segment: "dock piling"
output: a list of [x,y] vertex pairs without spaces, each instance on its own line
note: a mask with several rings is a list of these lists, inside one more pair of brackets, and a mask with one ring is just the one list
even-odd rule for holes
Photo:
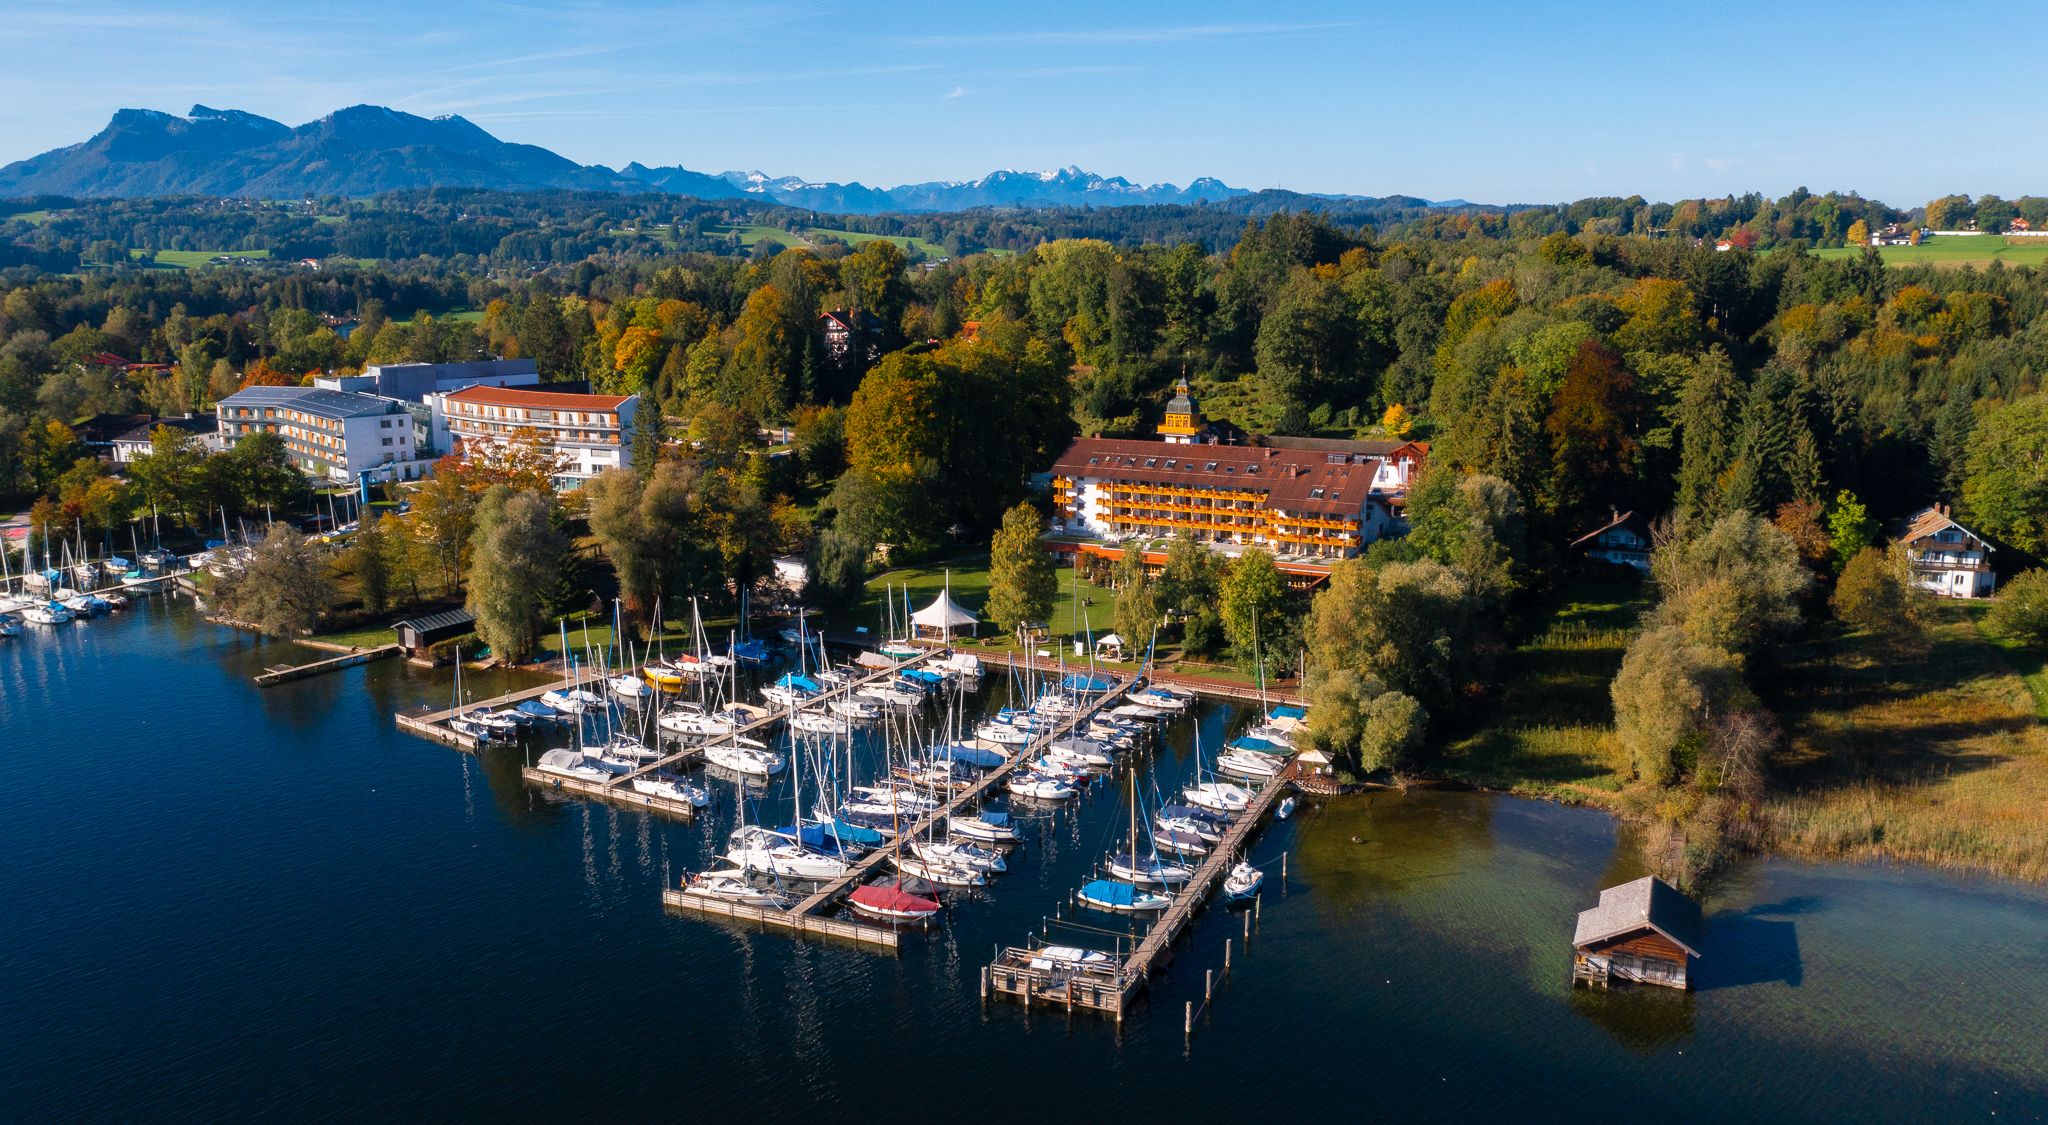
[[1211,1001],[1213,997],[1214,969],[1207,969],[1205,972],[1205,986],[1204,991],[1205,1005]]
[[1224,953],[1224,970],[1227,975],[1230,971],[1232,959],[1232,943],[1233,939],[1226,938]]

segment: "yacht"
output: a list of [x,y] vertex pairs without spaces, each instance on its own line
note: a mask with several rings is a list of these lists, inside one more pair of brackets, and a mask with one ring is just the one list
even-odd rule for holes
[[785,878],[819,881],[829,880],[845,874],[850,866],[845,860],[815,853],[765,828],[756,825],[738,828],[730,838],[729,859],[749,871]]
[[977,818],[949,818],[948,827],[952,835],[968,839],[991,843],[1009,843],[1021,840],[1007,813],[984,810]]
[[1195,806],[1228,815],[1234,815],[1247,809],[1253,794],[1251,790],[1228,782],[1204,782],[1187,786],[1183,792],[1184,799]]
[[968,866],[910,855],[896,854],[891,860],[902,874],[940,886],[963,887],[976,887],[985,885],[987,881],[984,872]]
[[1264,873],[1247,862],[1240,861],[1231,870],[1224,882],[1224,890],[1228,898],[1233,901],[1239,901],[1250,897],[1256,893],[1263,881]]
[[1142,889],[1132,884],[1099,878],[1084,885],[1077,894],[1078,900],[1083,904],[1102,910],[1119,913],[1148,913],[1164,910],[1172,901],[1170,896]]
[[537,769],[544,773],[586,781],[600,783],[608,782],[613,775],[608,771],[593,764],[579,751],[568,749],[556,749],[545,752],[537,764]]
[[783,757],[760,746],[727,743],[705,747],[703,754],[708,763],[745,775],[767,777],[780,773],[785,765]]
[[1128,852],[1119,852],[1109,860],[1106,869],[1112,877],[1129,882],[1145,885],[1180,886],[1193,879],[1194,869],[1165,861],[1156,855],[1139,857],[1135,860]]
[[710,804],[710,795],[708,791],[679,777],[655,774],[636,777],[629,783],[634,791],[640,794],[689,804],[695,808],[704,808]]
[[646,699],[655,693],[655,689],[645,680],[635,675],[621,675],[608,679],[607,684],[613,693],[624,699],[635,701]]
[[794,898],[782,892],[760,888],[748,881],[748,871],[741,868],[735,868],[690,874],[686,877],[683,887],[683,894],[744,905],[786,909],[794,904]]
[[893,886],[887,882],[864,885],[855,889],[847,898],[847,904],[855,912],[877,920],[903,922],[925,922],[941,911],[941,904],[936,900],[911,893],[903,889],[900,875]]

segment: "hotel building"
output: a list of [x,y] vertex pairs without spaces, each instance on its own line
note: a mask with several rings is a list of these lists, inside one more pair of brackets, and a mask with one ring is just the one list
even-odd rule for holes
[[501,447],[521,430],[533,430],[560,459],[563,467],[554,482],[558,489],[573,489],[608,469],[630,467],[632,432],[639,396],[617,396],[553,392],[511,387],[474,386],[430,397],[437,448],[449,448],[470,457],[490,447]]
[[218,401],[217,418],[222,444],[230,446],[249,433],[272,432],[282,439],[293,464],[313,478],[352,483],[365,473],[390,479],[412,480],[426,474],[427,463],[416,459],[412,419],[402,403],[377,396],[318,388],[257,386],[246,388]]

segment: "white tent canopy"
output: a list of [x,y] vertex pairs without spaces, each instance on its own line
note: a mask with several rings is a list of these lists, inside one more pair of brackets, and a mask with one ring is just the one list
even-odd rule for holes
[[931,604],[913,613],[911,618],[912,624],[921,636],[927,629],[942,637],[949,637],[957,630],[965,630],[971,634],[978,623],[978,618],[951,598],[949,588],[939,595]]

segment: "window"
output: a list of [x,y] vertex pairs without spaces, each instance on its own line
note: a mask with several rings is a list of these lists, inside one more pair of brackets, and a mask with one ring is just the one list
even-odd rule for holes
[[1312,500],[1320,500],[1324,498],[1324,488],[1316,488],[1311,490],[1309,497]]
[[1170,470],[1175,468],[1177,463],[1176,459],[1168,459],[1165,463],[1164,467]]
[[393,439],[389,436],[382,438],[381,444],[386,447],[393,445]]
[[1158,463],[1158,458],[1148,458],[1145,462],[1145,468],[1156,468]]
[[1206,463],[1205,467],[1205,471],[1213,472],[1218,469],[1218,462],[1212,461]]

